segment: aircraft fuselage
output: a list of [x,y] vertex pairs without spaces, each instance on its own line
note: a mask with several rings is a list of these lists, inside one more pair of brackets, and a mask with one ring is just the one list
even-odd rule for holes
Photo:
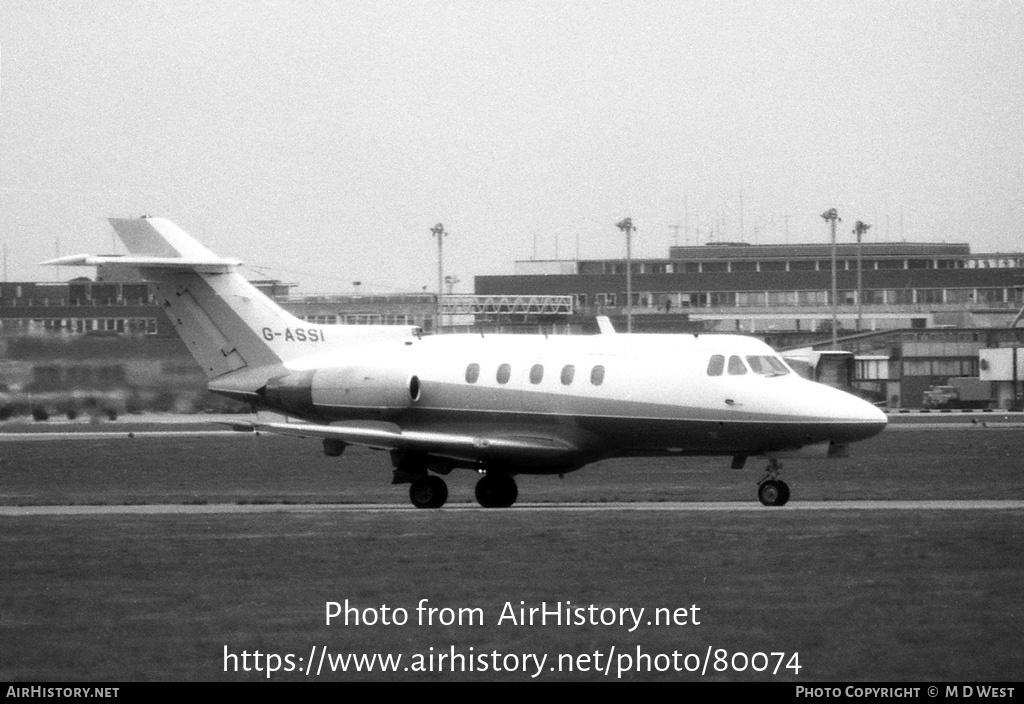
[[[532,438],[553,443],[551,454],[534,447],[521,453],[504,447],[499,454],[487,445],[434,450],[462,463],[502,463],[515,473],[563,472],[603,458],[660,455],[771,455],[811,445],[843,445],[878,434],[887,423],[883,413],[852,395],[806,380],[787,370],[768,370],[760,360],[777,355],[759,340],[731,335],[607,335],[589,336],[448,335],[409,340],[392,340],[349,347],[345,352],[312,357],[289,364],[289,371],[274,378],[262,400],[264,406],[318,423],[376,421],[398,424],[404,432],[443,433],[455,427],[468,436]],[[714,356],[722,357],[721,373],[708,373]]]

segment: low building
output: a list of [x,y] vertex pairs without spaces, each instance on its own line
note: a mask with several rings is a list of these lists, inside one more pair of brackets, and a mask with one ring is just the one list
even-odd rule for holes
[[1024,405],[1024,390],[1021,385],[1024,381],[1024,347],[1019,339],[996,348],[985,349],[980,352],[980,368],[979,379],[993,383],[995,401],[999,407],[1021,410]]
[[[1007,354],[1010,348],[1024,346],[1024,328],[943,328],[921,329],[913,328],[862,333],[839,338],[839,347],[854,354],[853,385],[867,397],[883,403],[890,408],[918,408],[922,406],[925,391],[934,386],[949,384],[950,379],[967,377],[995,380],[991,375],[986,376],[986,357],[993,354]],[[791,349],[783,354],[798,354],[805,350],[821,351],[831,349],[831,338],[800,349]],[[1009,391],[1005,389],[999,395],[993,394],[992,402],[995,407],[1008,408]]]
[[[971,254],[968,244],[898,243],[841,244],[836,246],[835,293],[833,297],[832,247],[828,245],[752,245],[740,243],[712,243],[701,246],[671,247],[667,258],[631,261],[633,325],[636,331],[694,330],[752,333],[830,334],[834,318],[839,329],[848,332],[906,328],[959,327],[1007,327],[1024,303],[1024,254]],[[515,274],[475,277],[475,292],[480,295],[572,295],[577,316],[609,315],[619,326],[626,320],[626,288],[625,261],[617,260],[517,261]]]

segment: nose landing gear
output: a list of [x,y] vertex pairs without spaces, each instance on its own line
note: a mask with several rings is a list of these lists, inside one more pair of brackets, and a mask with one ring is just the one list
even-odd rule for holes
[[786,504],[790,497],[790,490],[787,484],[777,477],[781,469],[781,464],[773,457],[769,462],[766,475],[758,485],[758,497],[761,503],[766,506],[781,506]]

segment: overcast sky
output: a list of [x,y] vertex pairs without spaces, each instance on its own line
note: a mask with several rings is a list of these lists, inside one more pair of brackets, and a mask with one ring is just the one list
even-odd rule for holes
[[[630,1],[606,2],[308,2],[0,0],[0,237],[8,246],[8,280],[53,280],[56,272],[37,263],[60,253],[107,252],[114,247],[106,216],[166,216],[222,255],[243,259],[249,275],[298,282],[303,292],[362,291],[435,290],[437,249],[429,229],[439,221],[446,227],[445,271],[462,279],[456,290],[471,291],[473,275],[511,273],[515,259],[623,257],[624,240],[614,223],[630,215],[636,225],[634,256],[665,256],[670,243],[714,239],[778,243],[828,240],[821,212],[836,206],[846,242],[857,219],[873,224],[868,239],[967,242],[975,252],[1024,250],[1024,2],[730,2]],[[63,278],[91,271],[63,269]]]

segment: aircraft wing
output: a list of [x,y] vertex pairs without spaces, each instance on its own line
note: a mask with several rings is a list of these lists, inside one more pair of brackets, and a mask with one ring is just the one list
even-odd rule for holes
[[[252,423],[251,430],[299,437],[331,439],[354,445],[378,449],[409,451],[471,461],[494,459],[557,459],[578,452],[578,447],[560,438],[538,435],[490,433],[486,434],[458,433],[430,430],[417,430],[403,429],[396,424],[383,422],[365,422],[328,425],[298,423]],[[242,428],[236,424],[235,430],[248,429],[249,424]]]

